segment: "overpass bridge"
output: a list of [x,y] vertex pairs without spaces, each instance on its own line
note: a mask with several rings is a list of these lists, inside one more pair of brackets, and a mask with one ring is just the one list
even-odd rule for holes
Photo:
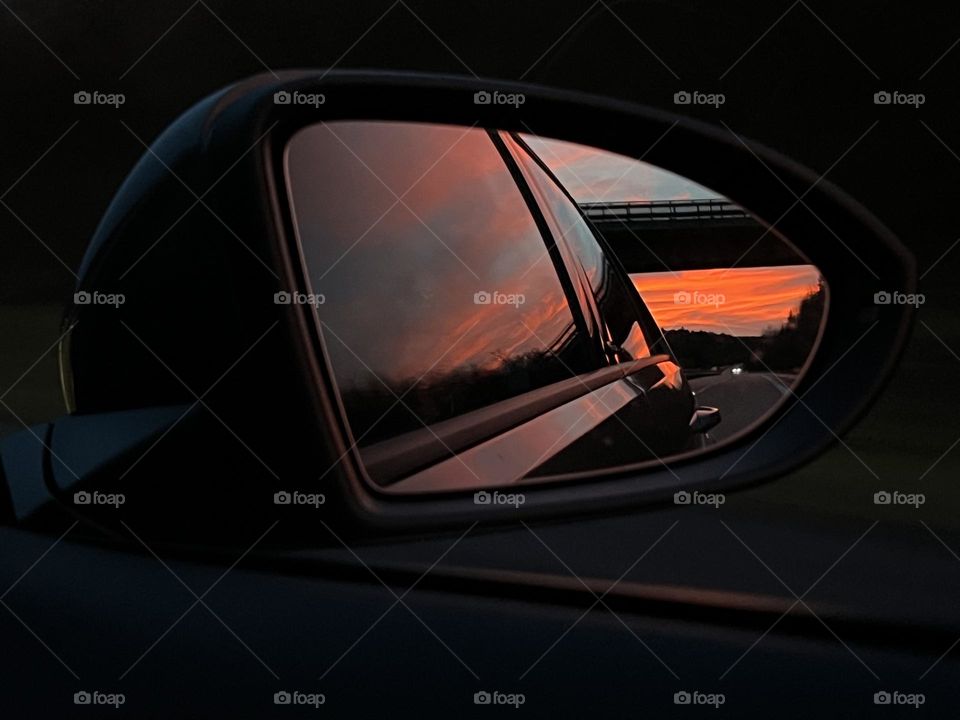
[[593,226],[606,240],[629,272],[633,273],[722,268],[734,266],[750,267],[806,264],[806,260],[771,232],[764,235],[765,227],[741,207],[725,199],[707,198],[686,200],[580,203],[580,208]]

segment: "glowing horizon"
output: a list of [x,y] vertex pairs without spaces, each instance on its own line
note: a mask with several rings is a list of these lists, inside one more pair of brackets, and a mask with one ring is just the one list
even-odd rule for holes
[[[632,274],[631,278],[661,328],[699,330],[742,336],[759,336],[766,330],[780,327],[791,312],[796,312],[802,299],[817,289],[820,276],[815,266],[799,265],[778,267],[754,267]],[[722,198],[719,194],[688,179],[642,161],[577,144],[524,135],[525,140],[549,167],[577,202],[609,202]]]
[[777,267],[742,268],[634,274],[630,277],[662,330],[685,328],[689,330],[702,330],[739,336],[759,336],[766,330],[780,328],[791,312],[797,311],[803,299],[817,290],[821,278],[817,268],[810,265]]

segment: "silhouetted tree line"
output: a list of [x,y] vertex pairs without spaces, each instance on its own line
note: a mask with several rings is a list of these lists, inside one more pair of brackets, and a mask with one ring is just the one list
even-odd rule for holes
[[821,280],[816,291],[812,292],[803,299],[796,313],[791,312],[786,321],[779,329],[765,332],[759,350],[758,355],[763,365],[754,360],[749,364],[748,368],[759,370],[765,365],[774,371],[795,372],[800,370],[808,358],[816,340],[824,313],[826,294],[825,287]]
[[717,333],[706,331],[694,331],[681,328],[665,331],[664,334],[680,366],[686,370],[707,370],[739,364],[746,364],[752,357],[754,349],[762,342],[762,337],[737,337],[724,333]]

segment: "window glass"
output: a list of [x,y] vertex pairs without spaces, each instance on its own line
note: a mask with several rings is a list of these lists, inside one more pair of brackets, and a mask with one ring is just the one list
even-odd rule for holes
[[309,126],[290,139],[286,158],[290,198],[315,305],[335,379],[355,438],[361,446],[399,435],[594,369],[591,351],[576,329],[573,316],[545,242],[502,156],[486,130],[438,125],[370,122],[341,122]]
[[524,152],[518,148],[517,154],[548,207],[557,231],[576,255],[589,283],[602,318],[610,335],[610,340],[623,350],[619,355],[621,362],[650,356],[648,340],[639,321],[635,289],[624,281],[604,253],[591,228],[574,203],[542,168]]

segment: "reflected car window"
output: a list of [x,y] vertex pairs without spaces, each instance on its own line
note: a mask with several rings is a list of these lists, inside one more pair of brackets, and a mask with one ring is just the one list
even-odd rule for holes
[[651,356],[650,345],[657,340],[652,326],[646,334],[639,321],[639,302],[634,288],[624,281],[602,249],[591,228],[574,203],[536,161],[516,144],[510,141],[514,153],[524,167],[547,207],[555,228],[575,255],[593,295],[612,342],[621,349],[618,356],[622,362]]
[[364,122],[316,124],[298,132],[289,142],[286,161],[291,202],[310,284],[332,369],[355,438],[360,446],[387,439],[597,368],[598,360],[577,326],[545,242],[498,148],[487,131],[435,125]]

